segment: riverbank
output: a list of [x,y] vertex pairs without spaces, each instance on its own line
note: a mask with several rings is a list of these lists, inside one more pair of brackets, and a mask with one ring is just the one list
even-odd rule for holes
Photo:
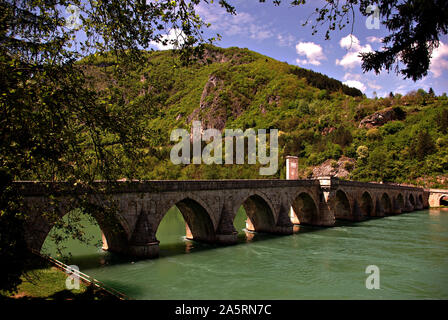
[[120,300],[116,297],[105,290],[101,288],[81,282],[80,283],[79,289],[70,290],[66,288],[66,283],[67,275],[61,270],[53,266],[45,260],[37,263],[35,268],[26,272],[21,278],[22,282],[18,287],[18,291],[12,294],[0,291],[0,299],[3,300]]

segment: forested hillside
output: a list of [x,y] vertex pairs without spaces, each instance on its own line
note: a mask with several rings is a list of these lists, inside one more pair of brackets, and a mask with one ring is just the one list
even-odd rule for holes
[[[127,160],[130,166],[121,169],[124,176],[147,179],[285,178],[284,157],[288,155],[299,156],[300,177],[304,178],[313,176],[313,169],[326,161],[336,171],[346,172],[341,177],[355,180],[409,183],[439,187],[448,185],[448,99],[445,94],[437,97],[432,90],[426,93],[423,89],[403,95],[391,93],[387,98],[368,99],[359,90],[345,86],[341,82],[318,73],[287,64],[245,49],[233,48],[224,49],[209,46],[202,57],[187,67],[181,64],[177,56],[171,51],[148,52],[143,63],[135,66],[134,70],[127,70],[126,80],[116,84],[109,75],[116,66],[113,57],[87,57],[79,63],[89,77],[89,81],[106,100],[112,91],[120,90],[122,101],[109,103],[111,108],[120,108],[121,104],[136,111],[151,133],[148,137],[141,157]],[[280,129],[279,143],[280,147],[279,169],[276,176],[259,176],[258,165],[174,165],[168,160],[171,147],[170,133],[173,128],[184,128],[189,129],[193,120],[201,120],[204,128]],[[117,156],[126,158],[126,150],[115,150]]]

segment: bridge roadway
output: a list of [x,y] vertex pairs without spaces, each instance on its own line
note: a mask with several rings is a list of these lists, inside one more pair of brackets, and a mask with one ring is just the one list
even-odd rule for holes
[[186,181],[128,181],[108,183],[95,181],[95,188],[91,189],[66,183],[22,182],[15,182],[14,186],[23,197],[24,210],[29,215],[25,225],[25,232],[28,245],[33,250],[40,250],[49,232],[57,220],[69,212],[80,207],[96,208],[94,215],[103,233],[103,247],[111,251],[133,256],[151,258],[158,256],[159,242],[156,238],[157,229],[162,219],[171,207],[177,206],[182,214],[186,223],[186,234],[188,239],[213,243],[231,244],[237,242],[237,232],[232,223],[241,204],[245,209],[247,216],[247,227],[248,231],[282,234],[293,234],[293,224],[299,224],[332,227],[337,219],[358,221],[373,217],[399,214],[429,207],[430,191],[421,188],[391,184],[367,183],[340,180],[331,176],[310,180],[208,180]]

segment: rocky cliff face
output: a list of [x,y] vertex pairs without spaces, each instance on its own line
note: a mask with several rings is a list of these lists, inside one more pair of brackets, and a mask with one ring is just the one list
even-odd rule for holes
[[246,106],[251,102],[248,98],[243,99],[234,92],[225,89],[225,80],[214,74],[211,74],[203,89],[201,96],[199,107],[193,110],[193,111],[187,118],[187,123],[190,123],[195,120],[200,120],[204,129],[213,128],[217,129],[221,131],[225,129],[228,117],[238,118],[245,110]]
[[223,63],[230,62],[234,65],[248,63],[254,60],[252,59],[242,59],[243,56],[249,57],[246,52],[240,50],[232,52],[230,51],[218,51],[220,50],[206,48],[202,57],[201,62],[205,64],[216,63]]
[[320,165],[314,168],[311,176],[315,178],[323,176],[332,176],[342,178],[346,178],[350,175],[350,171],[354,168],[356,160],[343,156],[338,161],[331,159],[327,160]]
[[195,120],[201,120],[204,129],[211,128],[222,130],[225,128],[227,117],[227,107],[220,98],[219,94],[223,87],[224,81],[215,75],[211,75],[204,87],[201,97],[199,107],[194,110],[187,119],[187,122],[190,123]]
[[402,109],[392,108],[386,108],[386,109],[379,111],[378,111],[371,115],[366,117],[360,121],[359,127],[362,128],[371,128],[381,126],[390,121],[397,120],[402,120],[404,116],[405,116],[401,110]]

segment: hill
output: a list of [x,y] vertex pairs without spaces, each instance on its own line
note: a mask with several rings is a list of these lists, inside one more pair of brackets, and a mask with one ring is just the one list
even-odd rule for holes
[[[318,73],[281,62],[246,49],[232,48],[224,49],[207,45],[204,56],[187,67],[182,65],[174,51],[159,51],[146,53],[144,62],[127,72],[125,81],[116,84],[109,76],[116,66],[111,57],[88,57],[80,62],[96,89],[106,97],[113,90],[120,90],[123,105],[139,112],[142,120],[152,133],[148,139],[143,158],[136,160],[129,159],[129,164],[136,172],[138,178],[151,179],[285,178],[284,157],[288,155],[299,156],[300,178],[311,177],[318,166],[324,163],[337,171],[344,171],[342,177],[357,180],[409,183],[440,187],[448,185],[448,99],[445,94],[438,97],[421,89],[403,96],[397,94],[384,98],[367,99],[359,90],[345,86],[339,81]],[[261,129],[275,128],[280,130],[279,143],[280,147],[279,170],[275,176],[259,176],[258,165],[173,165],[169,159],[171,130],[175,128],[190,128],[193,120],[200,120],[204,128]],[[123,168],[123,176],[128,173]],[[113,106],[119,108],[120,103]]]

